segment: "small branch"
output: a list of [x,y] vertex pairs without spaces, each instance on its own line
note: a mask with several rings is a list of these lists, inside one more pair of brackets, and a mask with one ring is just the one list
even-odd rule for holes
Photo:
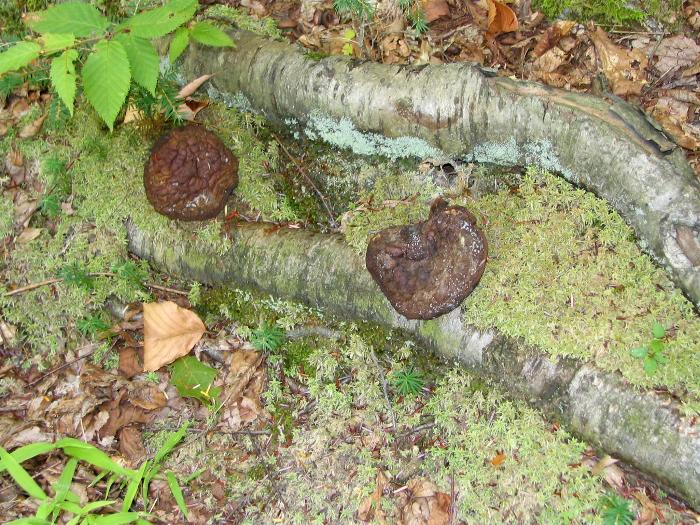
[[99,347],[99,343],[92,343],[77,349],[77,352],[92,347],[86,354],[71,361],[69,361],[50,370],[37,379],[26,385],[26,389],[39,383],[49,376],[80,361],[86,358],[91,356]]
[[[31,284],[3,293],[5,297],[17,295],[45,286],[65,281],[63,278],[54,278]],[[185,296],[189,293],[183,291],[148,282],[144,282],[143,285],[149,288]],[[95,272],[87,274],[91,277],[115,277],[115,274],[110,272]]]
[[332,228],[337,228],[338,225],[325,196],[321,192],[300,164],[290,153],[276,134],[272,133],[273,136],[284,152],[295,165],[300,174],[302,175],[309,184],[320,199],[329,217],[330,224]]

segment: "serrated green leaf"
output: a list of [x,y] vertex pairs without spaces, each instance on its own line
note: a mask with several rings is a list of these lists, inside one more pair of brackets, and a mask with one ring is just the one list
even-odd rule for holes
[[188,514],[186,505],[182,491],[179,485],[175,476],[171,471],[166,472],[166,477],[168,485],[179,508],[185,518],[188,519]]
[[50,79],[53,86],[57,93],[72,116],[76,90],[76,83],[77,77],[74,62],[78,57],[78,51],[71,49],[64,52],[59,56],[52,60],[50,70]]
[[0,447],[0,458],[3,462],[7,471],[16,483],[28,494],[37,499],[44,500],[48,499],[48,497],[37,483],[17,461],[2,447]]
[[646,373],[650,375],[654,374],[657,370],[658,369],[658,365],[656,360],[650,357],[648,357],[644,359],[643,367]]
[[155,96],[155,91],[160,68],[160,59],[152,43],[148,40],[131,35],[121,34],[116,37],[117,41],[122,44],[127,54],[129,61],[131,73],[133,80]]
[[217,370],[202,363],[193,356],[185,356],[174,361],[170,368],[171,374],[171,382],[176,388],[179,394],[184,397],[193,397],[205,403],[209,403],[212,399],[216,399],[221,391],[221,388],[212,388],[212,385],[217,375]]
[[173,64],[186,48],[189,43],[189,29],[185,27],[182,27],[177,29],[170,44],[169,51],[169,61]]
[[46,10],[33,13],[27,19],[28,26],[33,30],[40,33],[70,33],[78,37],[87,37],[93,35],[102,35],[110,23],[109,19],[101,15],[97,8],[90,4],[79,2],[69,2],[50,7]]
[[48,55],[64,49],[72,47],[75,43],[75,35],[68,33],[46,33],[39,38],[42,48],[42,53]]
[[197,1],[187,0],[180,2],[172,2],[162,7],[142,12],[125,22],[123,27],[127,27],[134,36],[142,37],[151,39],[161,37],[173,31],[192,18],[197,8]]
[[646,357],[646,356],[648,352],[646,348],[642,347],[639,347],[634,349],[630,352],[633,357],[637,358],[641,358]]
[[97,44],[82,68],[83,86],[87,99],[112,131],[114,122],[126,98],[129,89],[131,77],[128,56],[122,45],[116,41],[107,41],[103,40]]
[[189,422],[185,422],[179,430],[169,436],[161,447],[156,453],[154,459],[154,463],[160,463],[170,452],[183,438],[190,424]]
[[650,352],[656,354],[662,352],[664,347],[664,343],[661,340],[655,339],[650,342],[649,346]]
[[665,330],[663,326],[659,323],[655,322],[652,327],[652,333],[655,338],[660,339],[664,338],[665,336]]
[[0,75],[10,71],[18,70],[26,66],[38,57],[41,48],[36,42],[19,42],[0,54]]
[[202,44],[217,47],[230,47],[234,46],[234,43],[230,36],[220,29],[212,24],[205,22],[197,22],[191,27],[190,34],[192,39]]

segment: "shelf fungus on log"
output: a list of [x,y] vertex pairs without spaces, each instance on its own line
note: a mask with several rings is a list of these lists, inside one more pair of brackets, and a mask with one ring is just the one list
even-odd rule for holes
[[447,313],[458,307],[477,285],[483,273],[487,258],[487,242],[482,232],[477,228],[475,218],[466,208],[459,206],[449,206],[445,200],[438,198],[432,204],[429,219],[417,224],[390,228],[383,230],[371,238],[366,252],[366,267],[394,308],[408,319],[431,319]]
[[158,212],[174,219],[189,221],[212,219],[224,208],[230,194],[237,185],[238,160],[217,136],[198,125],[188,125],[183,127],[175,128],[160,138],[153,147],[144,171],[144,183],[148,200]]

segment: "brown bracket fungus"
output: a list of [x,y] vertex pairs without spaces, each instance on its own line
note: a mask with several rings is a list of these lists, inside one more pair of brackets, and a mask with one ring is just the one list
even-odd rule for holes
[[366,267],[394,308],[408,319],[432,319],[449,312],[460,305],[477,285],[483,273],[487,258],[487,245],[485,237],[477,227],[475,217],[464,207],[450,206],[441,198],[432,203],[429,219],[417,224],[390,228],[383,230],[371,238],[366,252]]
[[159,139],[154,146],[145,168],[144,183],[148,200],[158,212],[171,218],[190,221],[214,218],[224,208],[229,196],[238,183],[238,160],[216,135],[197,125],[188,125],[183,127],[175,128]]

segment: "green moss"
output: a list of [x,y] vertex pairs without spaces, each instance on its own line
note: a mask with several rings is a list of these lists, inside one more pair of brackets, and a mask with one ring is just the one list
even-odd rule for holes
[[4,239],[4,238],[13,234],[14,226],[13,228],[14,216],[14,205],[9,199],[4,196],[0,195],[0,240]]
[[[700,322],[691,305],[673,285],[665,274],[634,244],[632,231],[608,205],[591,194],[573,187],[561,179],[542,171],[528,170],[517,192],[503,191],[466,204],[484,218],[482,225],[489,243],[489,262],[479,287],[462,305],[466,321],[482,328],[495,327],[507,335],[519,337],[554,356],[567,355],[591,361],[605,370],[620,370],[628,381],[641,386],[666,385],[682,396],[689,392],[694,399],[700,394]],[[630,355],[630,349],[646,344],[652,325],[656,320],[666,328],[665,354],[670,361],[654,376],[644,374],[640,362]]]
[[216,5],[207,9],[205,16],[209,18],[226,21],[240,28],[260,35],[279,39],[283,38],[283,34],[277,26],[276,22],[272,17],[255,18],[249,15],[247,9],[239,8],[234,8],[224,5]]

